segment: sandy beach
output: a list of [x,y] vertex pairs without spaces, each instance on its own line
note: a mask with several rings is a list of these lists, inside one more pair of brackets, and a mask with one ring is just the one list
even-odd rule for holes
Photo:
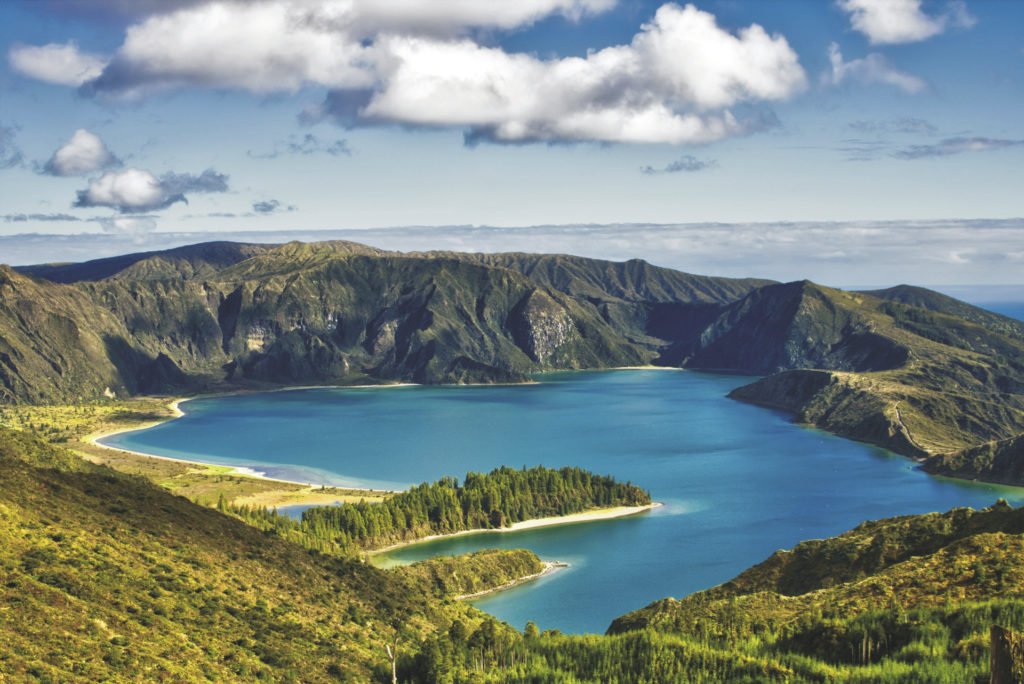
[[[153,454],[102,444],[100,440],[116,435],[147,429],[185,415],[180,405],[195,398],[234,395],[242,392],[235,392],[197,397],[173,399],[168,406],[172,413],[170,417],[127,428],[102,431],[87,435],[80,440],[100,449],[119,452],[140,459],[154,459],[182,464],[196,468],[198,472],[213,475],[227,475],[258,479],[265,482],[286,485],[286,489],[263,491],[233,499],[234,504],[267,507],[334,505],[338,503],[357,502],[361,499],[378,500],[394,492],[390,490],[373,489],[354,487],[338,487],[316,482],[307,482],[268,477],[263,473],[251,467],[220,465]],[[392,384],[388,385],[351,386],[359,389],[384,388],[404,386],[409,384]],[[306,387],[279,388],[271,391],[283,391],[295,389],[311,389]]]
[[474,534],[493,533],[508,533],[549,526],[581,523],[618,518],[639,514],[662,506],[661,501],[641,506],[623,506],[600,509],[562,516],[547,517],[528,520],[515,523],[507,527],[499,528],[465,530],[447,534],[432,535],[371,550],[364,552],[370,556],[407,546],[445,538]]
[[[182,403],[196,399],[231,396],[248,393],[244,391],[238,391],[174,399],[168,405],[174,415],[165,419],[157,420],[134,427],[92,433],[82,438],[83,441],[103,449],[108,449],[141,457],[157,459],[214,469],[233,475],[257,478],[268,481],[319,488],[323,487],[357,491],[393,493],[393,490],[385,490],[354,487],[338,487],[317,482],[307,482],[268,477],[263,473],[248,466],[227,466],[152,454],[101,444],[99,440],[126,433],[148,429],[186,415],[179,407]],[[256,391],[261,393],[313,389],[379,389],[415,386],[414,382],[388,384],[340,386],[298,386]],[[293,501],[285,505],[316,505],[311,502]]]

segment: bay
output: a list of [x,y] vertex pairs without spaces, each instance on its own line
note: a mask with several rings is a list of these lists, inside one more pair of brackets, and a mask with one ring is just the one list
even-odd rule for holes
[[1024,500],[1024,490],[929,477],[908,460],[884,450],[792,424],[785,414],[728,400],[724,395],[752,378],[678,371],[643,370],[547,374],[531,385],[484,387],[325,388],[201,398],[181,404],[186,416],[155,427],[106,438],[104,444],[150,454],[250,468],[273,477],[338,485],[401,489],[415,483],[505,466],[576,465],[643,486],[663,507],[629,518],[503,533],[469,535],[408,546],[374,558],[385,565],[491,547],[532,549],[545,560],[565,561],[570,565],[537,581],[476,600],[475,605],[519,628],[532,619],[539,627],[577,633],[605,631],[612,618],[666,596],[682,596],[723,582],[781,548],[789,548],[801,540],[836,535],[868,519],[949,509],[958,506],[985,507],[1002,497],[1019,506]]

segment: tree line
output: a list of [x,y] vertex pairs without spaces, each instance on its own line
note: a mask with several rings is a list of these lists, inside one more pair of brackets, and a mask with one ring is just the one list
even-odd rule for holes
[[436,482],[419,484],[380,503],[361,502],[307,509],[299,522],[267,509],[231,506],[222,501],[217,508],[232,512],[260,529],[271,529],[314,550],[349,553],[418,539],[427,536],[479,529],[499,529],[521,521],[545,517],[569,515],[597,508],[650,504],[650,494],[628,482],[622,483],[609,476],[598,475],[577,467],[551,469],[543,467],[515,469],[504,466],[485,474],[469,472],[461,485],[454,477],[445,477]]

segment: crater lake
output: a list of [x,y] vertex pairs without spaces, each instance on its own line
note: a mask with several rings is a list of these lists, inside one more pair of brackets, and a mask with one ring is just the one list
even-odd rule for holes
[[949,509],[958,506],[986,507],[1002,496],[1015,505],[1024,504],[1024,490],[929,477],[903,456],[793,424],[788,415],[726,399],[727,392],[753,378],[672,370],[624,370],[544,374],[535,384],[507,386],[317,388],[199,398],[181,404],[184,416],[157,426],[103,438],[104,445],[160,456],[247,468],[275,478],[342,486],[398,489],[450,475],[462,479],[467,471],[485,472],[499,466],[578,466],[642,486],[665,506],[631,517],[505,533],[482,533],[419,543],[373,557],[373,563],[386,565],[492,547],[532,549],[543,559],[567,562],[570,566],[530,583],[473,601],[476,606],[521,629],[531,619],[542,629],[579,633],[604,631],[613,618],[666,596],[679,597],[723,582],[782,548],[790,548],[801,540],[836,535],[868,519]]

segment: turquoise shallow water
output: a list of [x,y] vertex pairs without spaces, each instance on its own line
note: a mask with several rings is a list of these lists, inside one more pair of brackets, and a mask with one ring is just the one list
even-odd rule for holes
[[540,627],[572,632],[603,632],[614,617],[668,595],[677,597],[721,583],[780,548],[789,548],[800,540],[835,535],[867,519],[969,506],[985,507],[1001,496],[1018,505],[1024,502],[1024,490],[936,479],[918,471],[910,461],[886,451],[793,425],[784,414],[725,399],[725,394],[750,378],[672,371],[615,371],[547,375],[535,385],[496,387],[410,387],[379,389],[313,389],[199,399],[182,404],[186,417],[149,429],[108,438],[106,444],[147,453],[252,468],[274,477],[348,485],[397,488],[451,474],[461,478],[467,470],[485,471],[500,465],[577,465],[641,485],[666,506],[635,517],[501,534],[478,534],[415,545],[387,553],[386,562],[405,562],[437,554],[461,553],[491,546],[532,549],[544,559],[566,561],[571,565],[538,581],[477,600],[474,604],[519,628],[532,618]]

